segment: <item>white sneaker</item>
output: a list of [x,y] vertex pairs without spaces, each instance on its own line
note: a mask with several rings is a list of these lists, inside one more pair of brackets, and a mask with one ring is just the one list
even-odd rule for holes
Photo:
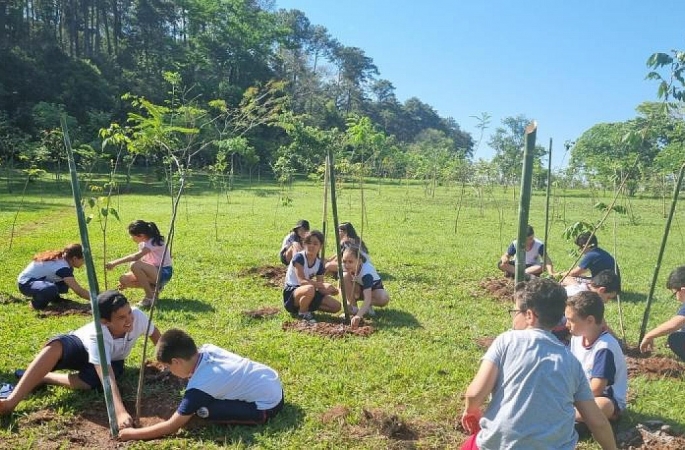
[[376,312],[373,307],[374,306],[370,306],[368,311],[367,314],[370,317],[374,317],[376,316]]

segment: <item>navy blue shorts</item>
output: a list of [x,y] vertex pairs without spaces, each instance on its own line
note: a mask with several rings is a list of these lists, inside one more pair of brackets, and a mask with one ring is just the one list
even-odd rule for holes
[[283,265],[288,266],[289,264],[289,263],[285,258],[286,248],[279,253],[280,261],[281,261]]
[[[286,285],[283,291],[283,301],[285,309],[292,314],[297,314],[299,311],[299,307],[295,305],[294,300],[294,292],[300,286],[294,286]],[[312,312],[318,310],[321,304],[324,297],[319,291],[316,291],[313,299],[309,306],[308,311]]]
[[[377,290],[384,289],[384,285],[383,284],[381,279],[377,280],[372,284],[371,289],[373,291]],[[360,286],[359,296],[358,299],[363,299],[363,291],[365,290],[363,286]]]
[[161,278],[160,282],[162,286],[166,285],[170,280],[171,279],[173,274],[173,270],[172,266],[163,266],[161,270]]
[[214,400],[207,408],[207,415],[206,419],[215,422],[227,424],[232,424],[255,425],[262,424],[279,413],[284,406],[284,396],[281,400],[275,407],[268,410],[259,410],[254,402],[248,402],[237,400]]
[[[102,390],[101,382],[93,364],[89,363],[89,356],[87,351],[81,340],[77,337],[73,335],[58,335],[48,341],[48,344],[57,341],[61,343],[62,347],[62,355],[52,370],[77,370],[79,378],[93,389]],[[111,367],[114,372],[115,378],[119,378],[123,374],[124,368],[124,360],[111,361]]]

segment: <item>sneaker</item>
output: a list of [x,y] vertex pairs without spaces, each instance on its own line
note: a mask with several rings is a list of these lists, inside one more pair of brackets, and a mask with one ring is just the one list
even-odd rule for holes
[[14,371],[14,375],[17,379],[21,379],[25,373],[27,371],[24,369],[17,369]]
[[306,312],[304,313],[299,313],[298,315],[298,319],[311,323],[316,323],[316,321],[312,313],[310,312]]
[[152,299],[146,298],[145,298],[140,302],[139,302],[137,306],[143,308],[150,308],[152,305]]
[[374,317],[376,316],[376,312],[373,307],[374,306],[370,306],[368,311],[367,314],[370,317]]
[[7,383],[4,383],[0,384],[0,399],[7,399],[13,390],[14,389],[14,385]]

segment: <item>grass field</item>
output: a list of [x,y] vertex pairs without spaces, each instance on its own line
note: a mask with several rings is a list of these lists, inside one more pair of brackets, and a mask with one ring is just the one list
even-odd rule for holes
[[[162,331],[174,326],[186,329],[198,343],[212,343],[271,366],[279,372],[285,388],[286,409],[268,425],[254,428],[213,426],[191,429],[159,441],[131,444],[129,448],[455,448],[465,437],[455,426],[462,407],[461,395],[470,380],[483,352],[476,339],[495,336],[511,326],[507,304],[493,300],[478,284],[484,279],[497,276],[495,263],[516,233],[518,204],[512,192],[496,185],[479,198],[475,189],[467,188],[455,234],[455,219],[460,189],[439,186],[434,196],[426,196],[420,184],[370,182],[364,186],[367,218],[362,234],[392,299],[388,308],[380,311],[372,324],[376,331],[370,336],[333,339],[282,330],[282,323],[291,319],[285,312],[263,319],[246,318],[245,311],[268,306],[281,307],[281,290],[248,273],[248,269],[280,264],[277,255],[282,238],[298,219],[307,217],[316,229],[322,221],[322,186],[312,182],[297,182],[290,194],[292,205],[282,207],[276,183],[238,183],[227,197],[210,190],[200,178],[180,202],[173,248],[174,278],[162,294],[154,321]],[[60,248],[80,239],[69,185],[43,180],[32,184],[22,200],[20,185],[10,195],[0,182],[0,334],[3,344],[0,354],[0,381],[13,381],[13,370],[27,365],[49,336],[82,326],[89,319],[83,315],[39,316],[17,292],[16,277],[37,251]],[[615,249],[613,216],[598,234],[600,245],[617,256],[623,273],[622,313],[628,344],[635,346],[665,223],[661,198],[631,200],[632,216],[618,216]],[[51,387],[34,392],[11,416],[0,418],[0,448],[87,448],[89,439],[76,440],[66,429],[75,427],[83,411],[105,402],[99,395]],[[131,192],[113,199],[122,222],[110,221],[106,238],[109,260],[136,251],[124,227],[134,219],[155,221],[165,235],[171,216],[171,200],[156,179],[136,178]],[[620,426],[628,426],[647,419],[659,419],[685,432],[685,412],[680,401],[681,379],[630,379],[629,411]],[[567,252],[573,246],[561,237],[564,228],[577,220],[597,221],[603,214],[592,207],[597,200],[610,203],[610,196],[595,198],[576,190],[564,198],[555,197],[549,236],[550,254],[557,270],[569,269],[574,260]],[[661,268],[648,329],[670,317],[678,306],[664,286],[670,269],[685,262],[685,216],[682,206],[675,218]],[[338,216],[361,229],[360,187],[345,184],[338,192]],[[103,271],[103,234],[95,221],[88,226],[101,289],[114,287],[123,266],[109,273],[106,287]],[[139,344],[127,363],[124,398],[133,401],[143,346]],[[530,221],[541,239],[544,232],[544,192],[534,192]],[[155,395],[166,395],[173,405],[180,397],[178,390],[167,395],[146,384],[146,401],[155,402]],[[607,318],[613,329],[620,331],[618,303],[609,304]],[[125,291],[133,303],[143,298],[142,291]],[[658,353],[669,356],[663,337],[657,341]],[[87,287],[85,270],[76,270],[77,281]],[[329,231],[326,249],[330,254],[334,241]],[[592,442],[584,442],[580,448],[596,448]],[[49,420],[38,420],[49,411]],[[103,425],[101,438],[108,436]]]

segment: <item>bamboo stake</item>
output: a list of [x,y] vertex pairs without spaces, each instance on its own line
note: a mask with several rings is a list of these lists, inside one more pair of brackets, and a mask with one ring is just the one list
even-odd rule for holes
[[516,258],[515,282],[516,284],[524,279],[525,265],[525,253],[530,204],[532,181],[533,163],[537,126],[537,122],[533,121],[525,128],[525,146],[524,150],[519,207],[518,215],[519,219]]
[[349,312],[347,305],[343,275],[343,270],[340,237],[337,231],[339,226],[337,206],[335,183],[334,159],[330,147],[327,152],[327,164],[329,172],[329,178],[331,194],[331,206],[335,230],[336,251],[338,267],[338,275],[340,282],[340,292],[342,299],[342,305],[345,317],[345,322],[349,323],[350,319]]
[[654,271],[645,309],[639,337],[639,343],[641,343],[645,335],[654,292],[659,272],[666,243],[680,192],[685,172],[685,164],[683,164],[680,169],[678,178],[675,187],[670,210],[665,226],[664,232]]
[[[322,232],[325,238],[326,237],[327,229],[327,220],[328,198],[328,188],[329,176],[328,157],[325,161],[324,182],[323,209],[322,216]],[[325,246],[326,238],[321,247],[321,260],[325,265]],[[335,232],[337,234],[337,227]]]
[[88,279],[91,309],[96,332],[96,337],[101,368],[104,394],[110,429],[112,437],[118,437],[118,424],[114,407],[109,372],[109,366],[107,362],[97,299],[99,290],[89,239],[85,215],[83,210],[76,166],[67,127],[66,119],[63,114],[60,119],[71,178],[71,184],[83,250],[86,269]]
[[548,242],[549,220],[549,205],[550,201],[551,181],[552,147],[552,137],[549,141],[548,164],[548,172],[547,176],[546,197],[545,220],[544,242],[543,245],[543,264],[545,264],[548,259]]

